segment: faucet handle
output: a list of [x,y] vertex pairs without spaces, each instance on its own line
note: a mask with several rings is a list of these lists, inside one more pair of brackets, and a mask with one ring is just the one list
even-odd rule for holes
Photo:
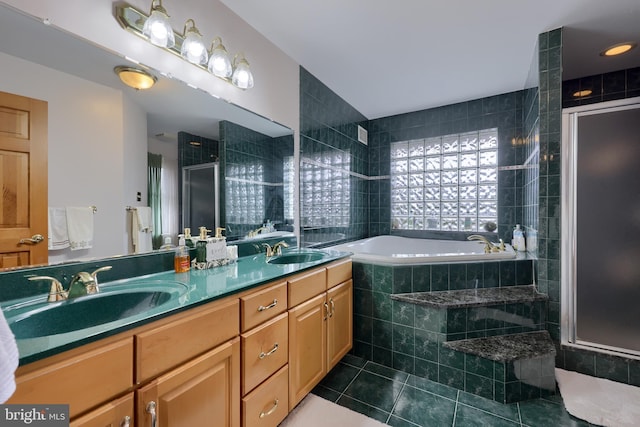
[[112,269],[112,266],[104,266],[95,270],[91,273],[90,274],[93,279],[94,283],[94,285],[92,289],[87,291],[89,292],[87,293],[99,293],[99,287],[97,275],[100,272],[107,271]]
[[52,302],[64,300],[68,298],[68,292],[64,291],[61,282],[57,279],[53,277],[47,276],[32,276],[27,279],[31,281],[40,280],[49,280],[51,283],[51,285],[47,301]]

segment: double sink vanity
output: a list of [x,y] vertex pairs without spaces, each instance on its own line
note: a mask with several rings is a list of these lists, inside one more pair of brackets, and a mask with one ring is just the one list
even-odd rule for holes
[[286,416],[351,348],[353,307],[351,261],[348,253],[327,250],[293,249],[272,258],[261,254],[240,257],[236,263],[217,268],[179,273],[168,271],[101,283],[97,293],[61,301],[47,302],[47,294],[2,302],[2,310],[17,340],[21,361],[16,376],[17,390],[7,403],[36,404],[69,404],[71,426],[277,426]]

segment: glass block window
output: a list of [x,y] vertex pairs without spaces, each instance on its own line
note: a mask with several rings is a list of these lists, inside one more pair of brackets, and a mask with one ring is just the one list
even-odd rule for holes
[[306,228],[319,227],[348,227],[350,223],[351,189],[350,176],[350,165],[351,157],[349,153],[336,150],[332,152],[316,153],[313,157],[305,156],[301,162],[301,218],[302,226]]
[[294,160],[293,156],[286,156],[283,161],[283,184],[284,188],[283,191],[285,204],[284,205],[284,219],[293,220],[294,216]]
[[498,132],[496,128],[478,131],[416,140],[395,142],[391,144],[391,208],[392,228],[408,230],[481,231],[487,222],[497,223],[497,197],[498,191],[497,168]]
[[257,161],[238,164],[231,164],[227,165],[225,179],[226,185],[225,199],[227,220],[231,223],[250,224],[262,224],[264,219],[265,206],[264,167],[260,162]]

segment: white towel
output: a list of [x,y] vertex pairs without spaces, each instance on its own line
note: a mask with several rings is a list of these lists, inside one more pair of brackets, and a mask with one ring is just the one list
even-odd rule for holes
[[68,248],[70,246],[68,233],[66,212],[65,208],[55,208],[49,207],[48,212],[48,250],[56,250]]
[[15,371],[18,365],[19,359],[19,354],[16,342],[14,336],[7,323],[3,313],[0,309],[0,403],[6,402],[15,390]]
[[71,250],[87,249],[92,248],[93,244],[94,225],[93,220],[94,212],[92,207],[67,207],[66,210],[68,232]]
[[131,234],[135,253],[143,253],[151,251],[153,249],[152,242],[151,211],[151,207],[136,207],[132,216],[132,227]]

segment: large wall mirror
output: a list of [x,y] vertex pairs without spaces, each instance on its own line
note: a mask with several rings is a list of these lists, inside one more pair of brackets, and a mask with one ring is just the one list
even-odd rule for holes
[[[49,207],[96,206],[93,247],[89,250],[71,251],[49,251],[49,264],[131,254],[130,218],[135,207],[147,205],[147,153],[160,155],[173,177],[172,188],[165,199],[170,225],[161,233],[171,236],[175,245],[178,232],[188,225],[196,235],[199,226],[226,226],[229,240],[246,238],[248,233],[269,224],[269,233],[284,234],[293,232],[293,134],[289,128],[172,78],[170,70],[147,70],[158,79],[151,89],[137,91],[123,85],[113,70],[118,65],[145,67],[115,52],[111,52],[0,4],[0,66],[3,70],[0,91],[48,101],[48,203]],[[219,169],[219,224],[191,224],[183,216],[181,202],[183,194],[182,169],[196,170],[206,164],[216,164]]]

